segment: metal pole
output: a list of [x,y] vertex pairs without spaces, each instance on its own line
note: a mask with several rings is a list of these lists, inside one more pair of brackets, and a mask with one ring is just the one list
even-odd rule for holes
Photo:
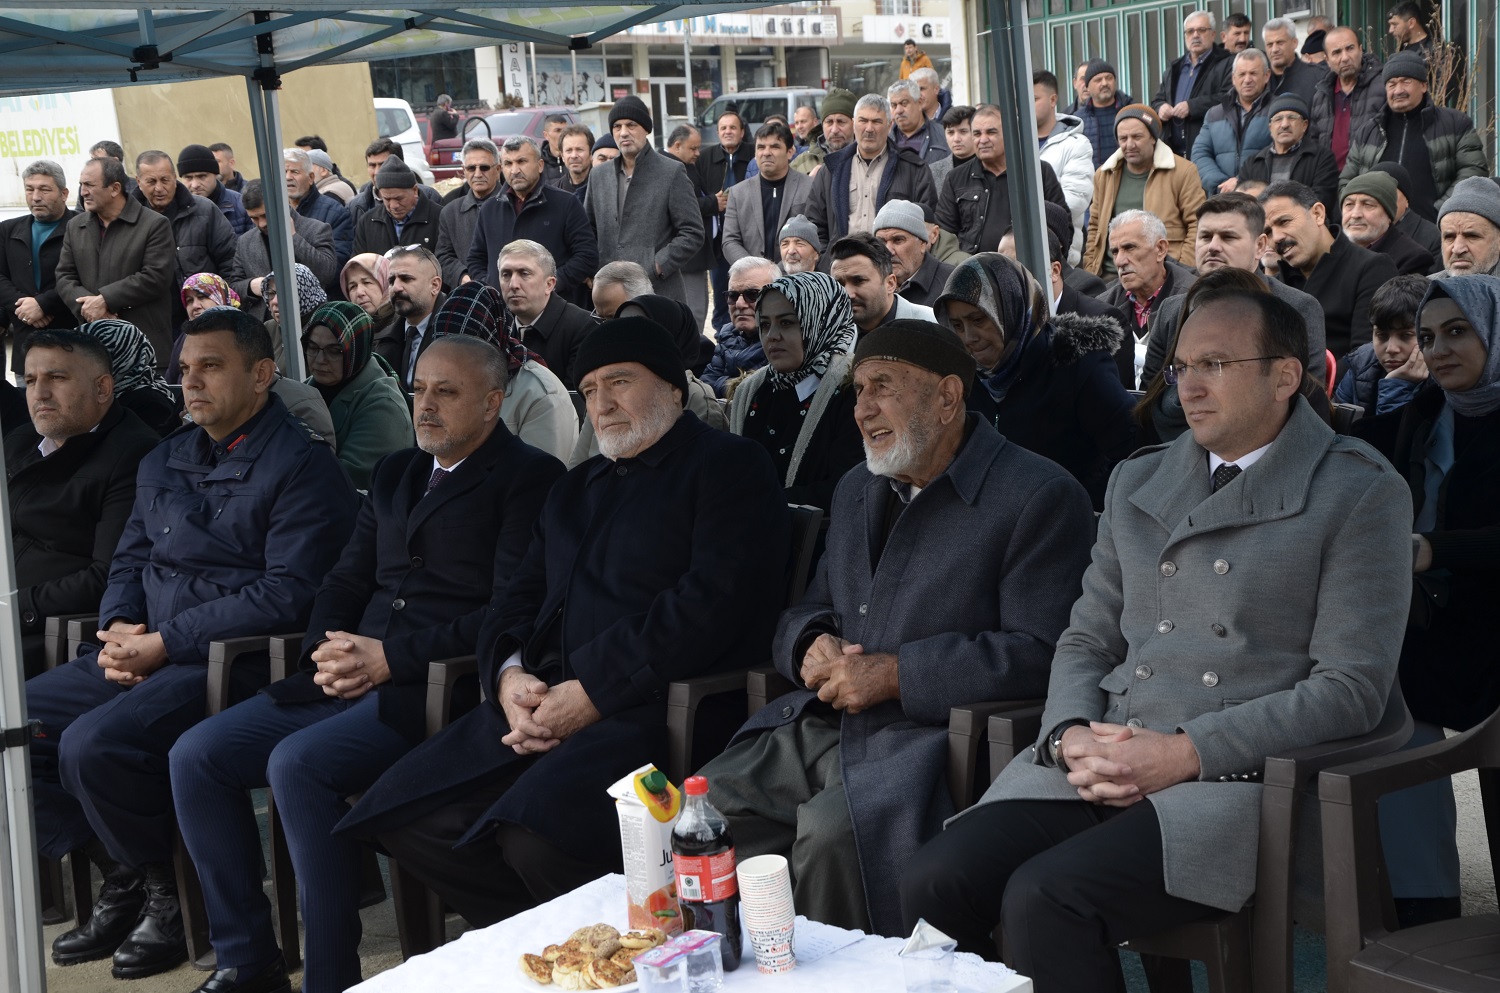
[[683,31],[684,66],[686,82],[686,106],[687,123],[691,125],[694,119],[694,100],[690,35],[691,17],[682,19]]
[[529,44],[529,52],[531,69],[528,98],[525,105],[530,107],[538,102],[534,96],[537,88],[539,79],[536,58],[536,47],[534,41]]
[[571,65],[571,78],[569,95],[572,98],[566,102],[573,105],[578,105],[582,103],[578,95],[577,64],[577,55],[576,50],[570,51]]
[[[987,0],[991,31],[991,44],[995,67],[996,101],[1003,109],[1002,127],[1005,144],[1009,194],[1017,257],[1043,287],[1046,298],[1051,301],[1050,265],[1043,200],[1038,137],[1033,106],[1026,0]],[[981,246],[985,250],[994,251],[998,246]]]
[[279,319],[285,351],[285,376],[299,381],[304,378],[303,358],[300,341],[300,316],[289,215],[290,207],[284,183],[278,91],[279,77],[270,88],[254,77],[247,77],[247,86],[268,222],[268,240],[277,290]]

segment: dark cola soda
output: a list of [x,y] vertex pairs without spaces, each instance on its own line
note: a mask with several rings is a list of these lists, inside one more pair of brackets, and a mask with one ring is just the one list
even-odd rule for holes
[[687,778],[683,788],[684,800],[682,812],[672,832],[672,849],[677,892],[685,930],[697,929],[716,932],[723,937],[719,944],[724,970],[729,973],[739,965],[742,952],[735,854],[732,837],[727,820],[707,799],[708,781],[702,775]]

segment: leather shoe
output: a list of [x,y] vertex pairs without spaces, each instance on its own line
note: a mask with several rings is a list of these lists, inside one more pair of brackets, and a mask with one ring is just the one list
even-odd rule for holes
[[270,964],[253,973],[246,968],[232,968],[215,971],[194,993],[290,993],[291,987],[283,959],[278,955]]
[[125,866],[114,864],[105,872],[103,885],[87,922],[58,936],[52,944],[52,960],[62,967],[105,958],[112,955],[134,928],[139,918],[145,899],[144,879],[141,874]]
[[185,934],[172,866],[169,862],[145,865],[145,883],[146,897],[139,921],[114,953],[112,975],[118,979],[133,979],[142,978],[172,969],[187,959]]

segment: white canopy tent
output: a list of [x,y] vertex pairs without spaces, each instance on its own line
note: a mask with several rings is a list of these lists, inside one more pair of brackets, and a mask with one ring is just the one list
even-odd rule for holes
[[[414,0],[399,7],[364,10],[322,0],[222,0],[211,10],[197,3],[156,0],[147,6],[126,5],[118,0],[76,0],[9,8],[0,13],[0,97],[232,76],[245,78],[261,175],[279,174],[282,143],[278,93],[283,73],[316,64],[426,55],[509,41],[533,42],[583,50],[634,25],[767,6],[763,3],[672,2],[651,5],[591,4],[583,0],[563,0],[544,6],[506,1],[459,8],[440,2]],[[0,830],[9,858],[0,858],[0,989],[22,993],[42,993],[45,979],[35,832],[29,771],[22,668],[8,491],[0,474],[0,591],[0,649],[0,779]],[[1024,0],[987,0],[998,91],[1011,97],[1002,100],[1015,230],[1023,261],[1046,283],[1047,264]],[[296,345],[300,332],[285,191],[279,182],[264,183],[272,255],[287,340]],[[301,352],[293,346],[286,351],[290,375],[301,373]]]

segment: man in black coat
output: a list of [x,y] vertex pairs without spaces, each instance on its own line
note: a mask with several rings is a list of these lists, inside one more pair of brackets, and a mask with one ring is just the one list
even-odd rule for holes
[[1341,202],[1342,228],[1344,235],[1356,245],[1389,257],[1395,265],[1398,275],[1427,275],[1441,268],[1441,262],[1399,230],[1393,222],[1396,211],[1396,183],[1393,177],[1383,172],[1370,172],[1352,179],[1345,187]]
[[[0,322],[9,327],[13,338],[12,372],[22,372],[25,337],[38,328],[71,328],[77,325],[76,317],[55,290],[55,274],[66,224],[77,212],[67,207],[68,187],[62,168],[54,162],[39,160],[26,167],[22,174],[28,213],[0,223]],[[33,235],[39,228],[43,241],[38,249],[33,249]]]
[[1263,45],[1271,67],[1269,90],[1273,95],[1295,94],[1311,108],[1318,83],[1330,73],[1326,66],[1305,62],[1300,57],[1296,25],[1289,18],[1275,18],[1266,22],[1262,28]]
[[499,274],[499,288],[510,316],[517,323],[522,340],[528,349],[540,355],[546,365],[571,392],[578,389],[572,367],[583,341],[596,325],[589,313],[565,300],[556,290],[556,264],[544,246],[534,241],[518,239],[507,244],[501,252],[496,268]]
[[35,331],[26,347],[17,349],[23,360],[31,419],[4,438],[18,591],[17,598],[27,678],[45,669],[42,637],[47,616],[88,613],[98,608],[112,556],[134,504],[138,462],[161,438],[132,412],[115,403],[110,356],[97,339],[68,329]]
[[438,239],[441,208],[418,193],[418,177],[401,158],[392,157],[385,162],[377,173],[374,182],[378,204],[360,217],[355,227],[353,254],[373,253],[380,255],[395,247],[416,245],[434,252]]
[[485,702],[395,764],[367,792],[338,829],[362,836],[377,835],[387,850],[475,926],[489,924],[621,867],[618,823],[607,786],[666,751],[666,692],[671,681],[763,661],[783,595],[790,529],[779,480],[762,446],[709,427],[682,409],[687,388],[679,351],[664,328],[642,317],[609,321],[587,339],[576,366],[603,452],[570,471],[552,488],[525,558],[479,634],[479,674]]
[[728,203],[728,190],[745,179],[748,168],[755,158],[753,145],[747,141],[748,133],[742,117],[735,110],[724,110],[716,123],[718,142],[700,153],[691,171],[697,174],[697,186],[708,200],[699,200],[705,209],[705,231],[710,233],[715,262],[711,272],[713,295],[712,326],[719,327],[729,321],[726,300],[729,263],[725,259],[722,247],[724,217]]
[[343,989],[359,983],[359,844],[331,832],[347,808],[343,798],[363,790],[423,737],[428,662],[472,653],[491,596],[499,599],[520,561],[547,493],[564,468],[557,460],[521,442],[499,420],[508,375],[505,356],[479,337],[440,337],[418,360],[414,413],[419,447],[396,452],[378,463],[349,542],[315,598],[297,672],[254,698],[199,725],[173,750],[172,769],[179,826],[201,877],[220,979],[240,983],[225,990],[286,978],[259,869],[259,850],[247,790],[272,785],[296,872],[307,935],[304,981],[309,989]]
[[[1011,225],[1006,152],[999,107],[989,104],[976,106],[971,128],[976,154],[971,160],[953,169],[946,178],[936,204],[937,224],[944,230],[956,235],[961,250],[971,254],[996,250],[1002,235]],[[1041,170],[1044,200],[1067,207],[1066,195],[1051,166],[1042,161]]]
[[[806,216],[816,226],[822,245],[829,245],[850,233],[873,233],[874,216],[889,199],[900,199],[936,206],[936,195],[929,168],[913,151],[899,148],[889,136],[890,118],[889,104],[877,94],[866,94],[855,104],[855,142],[827,156],[814,179]],[[851,180],[860,192],[858,196],[851,193]]]
[[1386,173],[1397,181],[1397,209],[1395,227],[1419,246],[1433,255],[1434,259],[1441,260],[1442,254],[1441,232],[1436,224],[1412,209],[1408,193],[1413,187],[1409,172],[1399,162],[1388,161],[1376,163],[1372,170]]
[[1295,95],[1282,95],[1271,101],[1267,113],[1272,143],[1243,161],[1237,174],[1238,180],[1252,180],[1270,184],[1274,176],[1279,174],[1315,189],[1330,215],[1334,214],[1337,203],[1339,177],[1333,154],[1324,139],[1314,137],[1310,131],[1307,106]]
[[1163,125],[1162,139],[1181,157],[1190,159],[1193,146],[1206,114],[1228,95],[1233,57],[1226,49],[1214,42],[1214,16],[1206,11],[1197,11],[1183,18],[1184,54],[1172,62],[1164,74],[1152,102]]

